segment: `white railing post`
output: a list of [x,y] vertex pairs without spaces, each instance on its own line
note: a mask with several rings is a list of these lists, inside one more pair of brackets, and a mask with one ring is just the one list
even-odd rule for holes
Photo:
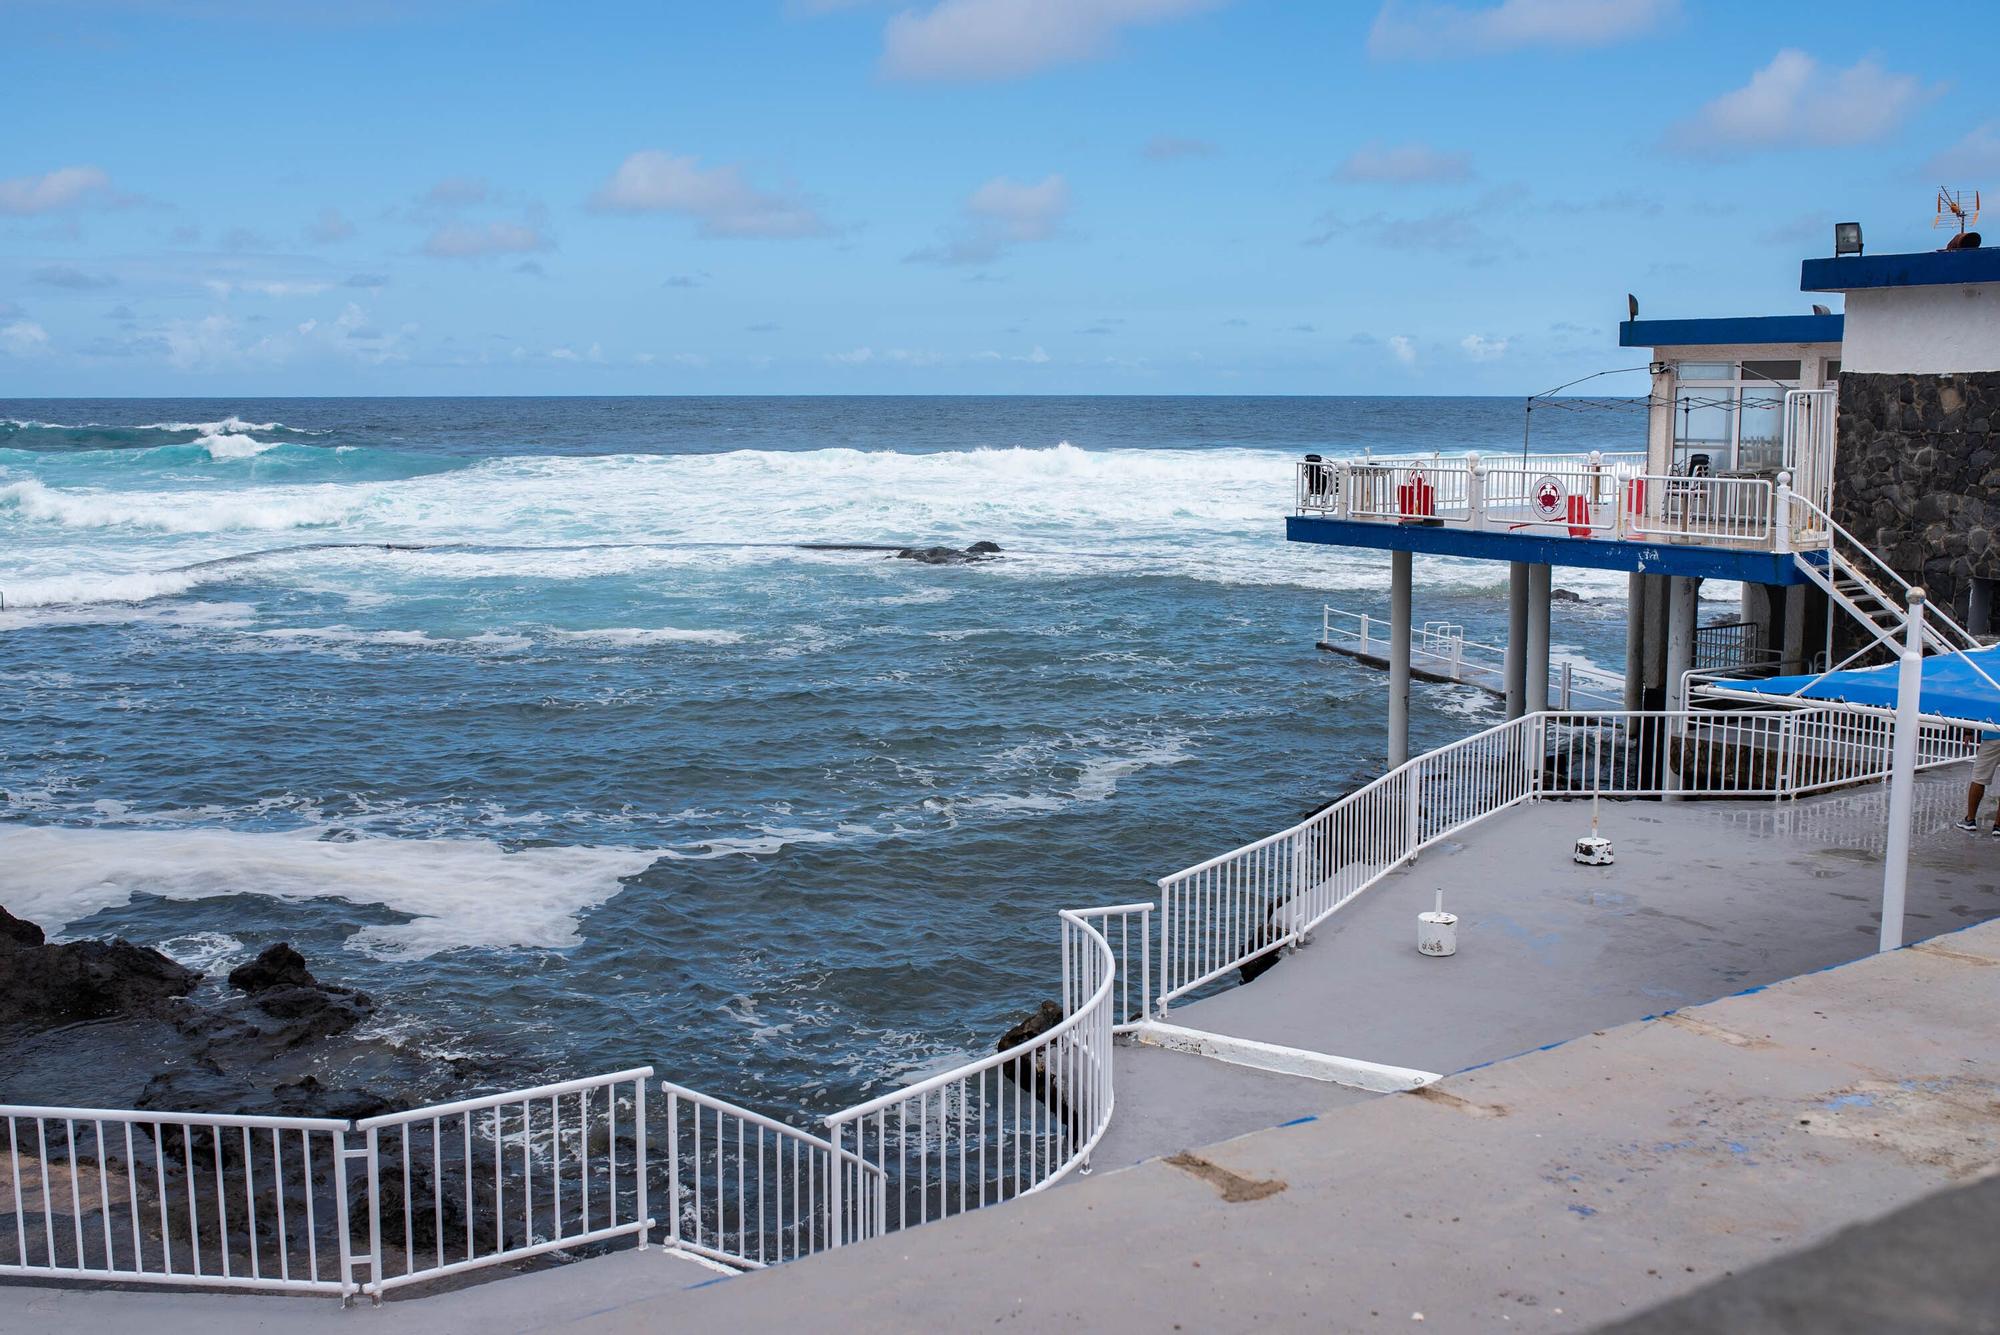
[[[337,1257],[341,1301],[344,1307],[351,1303],[359,1288],[354,1279],[355,1259],[353,1255],[348,1197],[348,1165],[351,1154],[346,1144],[346,1131],[337,1129],[331,1135],[333,1150],[331,1173],[334,1188],[337,1237]],[[309,1177],[305,1187],[310,1197],[311,1183]]]
[[669,1089],[664,1091],[666,1096],[668,1169],[667,1178],[669,1213],[666,1244],[670,1249],[678,1249],[681,1243],[680,1228],[680,1204],[682,1195],[680,1173],[678,1123],[679,1099],[676,1093]]
[[1483,530],[1486,526],[1486,480],[1480,456],[1476,453],[1470,453],[1466,456],[1467,476],[1467,502],[1470,528]]
[[371,1127],[365,1132],[364,1155],[368,1209],[370,1282],[364,1287],[374,1304],[381,1303],[383,1274],[380,1212],[381,1197],[379,1163],[378,1128]]
[[1571,708],[1572,664],[1565,660],[1560,665],[1558,689],[1558,707],[1566,711]]
[[[649,1067],[645,1075],[635,1080],[635,1127],[636,1139],[634,1169],[636,1180],[636,1221],[639,1225],[637,1249],[642,1251],[648,1249],[650,1232],[655,1222],[648,1210],[648,1187],[649,1165],[646,1110],[646,1086],[652,1075]],[[616,1089],[615,1085],[607,1087],[607,1100],[616,1098]],[[615,1200],[610,1205],[615,1213]],[[588,1200],[586,1184],[584,1189]]]
[[1364,654],[1369,653],[1370,635],[1370,625],[1371,619],[1369,615],[1363,612],[1360,616],[1360,650]]
[[1900,656],[1890,776],[1889,817],[1878,950],[1887,951],[1899,948],[1903,942],[1917,740],[1921,726],[1920,709],[1926,593],[1919,587],[1908,591],[1906,635]]
[[1789,554],[1792,549],[1791,507],[1791,475],[1787,472],[1780,472],[1777,478],[1773,503],[1773,550],[1780,554]]
[[1421,842],[1420,798],[1421,794],[1421,763],[1411,763],[1406,769],[1406,825],[1409,857],[1414,860]]
[[1351,464],[1343,460],[1338,466],[1340,470],[1337,479],[1338,493],[1335,499],[1334,513],[1343,520],[1351,517],[1354,474]]
[[[845,1123],[836,1116],[826,1119],[828,1138],[832,1146],[827,1175],[828,1207],[828,1247],[835,1248],[841,1246],[845,1240],[843,1201],[843,1174],[842,1151],[844,1144]],[[857,1154],[862,1147],[857,1138]]]

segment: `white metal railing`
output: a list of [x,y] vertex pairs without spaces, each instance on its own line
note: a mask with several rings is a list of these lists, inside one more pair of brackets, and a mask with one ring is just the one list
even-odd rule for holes
[[886,1174],[850,1151],[837,1151],[829,1141],[752,1111],[669,1082],[662,1082],[667,1120],[667,1152],[670,1169],[667,1226],[667,1245],[741,1268],[760,1268],[810,1255],[833,1245],[837,1237],[852,1241],[881,1233],[886,1199]]
[[[1504,695],[1506,688],[1506,654],[1504,648],[1467,639],[1460,623],[1430,620],[1412,631],[1411,660],[1413,669]],[[1559,709],[1578,705],[1617,708],[1623,704],[1623,677],[1585,663],[1565,660],[1550,663],[1547,699]],[[1368,657],[1387,657],[1394,624],[1385,618],[1345,610],[1324,605],[1320,645]]]
[[1793,490],[1823,513],[1831,510],[1836,441],[1838,402],[1837,388],[1817,390],[1789,389],[1785,395],[1783,439],[1783,467],[1791,474]]
[[[1527,799],[1549,797],[1793,797],[1888,776],[1893,720],[1880,712],[1824,707],[1751,711],[1551,711],[1509,721],[1412,760],[1287,829],[1161,879],[1158,1013],[1171,1002],[1263,956],[1295,944],[1326,918],[1434,842]],[[1963,729],[1925,724],[1918,764],[1924,768],[1967,758],[1975,745]]]
[[348,1123],[339,1120],[4,1105],[8,1194],[0,1211],[11,1205],[11,1238],[0,1236],[0,1274],[32,1277],[338,1293],[344,1297],[355,1292],[346,1185]]
[[1644,486],[1645,504],[1627,505],[1623,523],[1627,534],[1636,538],[1698,540],[1703,543],[1754,544],[1769,547],[1773,540],[1774,487],[1770,479],[1660,475],[1647,475],[1634,480]]
[[[1120,956],[1106,930],[1130,943],[1129,922],[1138,918],[1143,951],[1151,904],[1133,904],[1062,913],[1062,1019],[1047,1031],[1012,1047],[826,1117],[830,1144],[880,1170],[884,1181],[883,1229],[899,1229],[1045,1189],[1079,1167],[1088,1170],[1089,1155],[1103,1134],[1113,1110],[1112,1063],[1114,1032],[1126,1023],[1118,1015]],[[851,1240],[840,1233],[845,1207],[834,1201],[835,1245]]]
[[630,1235],[644,1247],[648,1228],[646,1086],[653,1068],[643,1067],[360,1120],[369,1192],[370,1279],[362,1290],[377,1298],[387,1289],[487,1266]]

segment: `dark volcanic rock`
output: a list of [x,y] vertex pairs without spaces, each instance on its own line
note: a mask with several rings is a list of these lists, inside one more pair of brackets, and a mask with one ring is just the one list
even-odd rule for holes
[[357,1119],[371,1117],[407,1106],[410,1100],[364,1087],[328,1087],[311,1074],[275,1085],[264,1085],[243,1072],[227,1070],[212,1060],[204,1060],[192,1066],[161,1073],[148,1080],[134,1107],[151,1111],[216,1112],[255,1115]]
[[45,1025],[103,1018],[128,1013],[161,1011],[171,999],[187,996],[203,975],[184,967],[158,952],[118,939],[108,941],[88,940],[55,945],[46,944],[38,927],[7,915],[0,933],[0,1026]]
[[1040,1036],[1060,1023],[1064,1017],[1061,1007],[1053,1001],[1044,1001],[1030,1014],[1007,1031],[996,1044],[996,1052],[1003,1052]]
[[[1000,1064],[1002,1073],[1058,1116],[1071,1123],[1072,1131],[1080,1130],[1080,1115],[1071,1105],[1051,1068],[1050,1060],[1051,1046],[1045,1046]],[[996,1051],[1003,1052],[1048,1033],[1064,1020],[1062,1007],[1052,1001],[1044,1001],[1030,1014],[1007,1031],[996,1044]]]
[[895,552],[891,559],[903,559],[934,565],[968,564],[990,559],[1001,551],[997,544],[982,540],[962,549],[940,546],[920,548],[904,548]]
[[1584,601],[1583,596],[1575,591],[1564,588],[1558,587],[1551,590],[1550,596],[1551,602],[1579,602]]
[[9,946],[42,946],[45,942],[45,934],[38,925],[15,917],[0,906],[0,949]]
[[250,993],[256,993],[275,988],[310,988],[318,986],[318,982],[309,971],[302,956],[287,943],[281,942],[268,947],[252,961],[231,971],[227,979],[231,986]]

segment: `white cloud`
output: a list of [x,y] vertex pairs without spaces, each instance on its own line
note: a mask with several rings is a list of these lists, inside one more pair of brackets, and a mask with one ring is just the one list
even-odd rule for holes
[[673,155],[657,149],[633,152],[590,200],[591,207],[600,211],[627,213],[673,213],[697,219],[702,235],[720,237],[789,238],[822,235],[831,230],[809,203],[797,195],[761,190],[751,185],[735,164],[703,168],[692,155]]
[[2000,176],[2000,121],[1991,121],[1974,128],[1955,144],[1936,154],[1925,163],[1925,175],[1952,186],[1969,178],[1976,179]]
[[843,365],[864,365],[876,359],[873,347],[861,346],[845,352],[827,354],[826,359],[830,362]]
[[111,180],[102,169],[92,166],[68,166],[37,176],[24,176],[0,180],[0,215],[27,216],[61,211],[108,199]]
[[1057,65],[1087,60],[1104,54],[1125,28],[1162,22],[1212,7],[1216,0],[942,0],[926,10],[906,9],[887,24],[881,68],[890,77],[915,80],[976,81],[1020,77]]
[[0,348],[15,356],[25,356],[41,350],[48,345],[49,339],[43,327],[37,323],[25,320],[17,320],[0,327]]
[[453,208],[486,203],[491,193],[490,185],[482,178],[466,176],[454,176],[445,178],[432,185],[420,200],[423,205],[436,208]]
[[1537,46],[1582,48],[1607,45],[1639,36],[1678,11],[1679,0],[1506,0],[1496,5],[1471,7],[1453,4],[1386,0],[1369,33],[1368,51],[1380,59],[1426,59],[1492,53]]
[[989,263],[1014,244],[1047,240],[1056,235],[1071,203],[1067,180],[1060,174],[1053,174],[1032,185],[1004,177],[993,178],[973,191],[963,206],[964,220],[940,245],[923,248],[905,258],[912,261],[958,264]]
[[1803,50],[1784,48],[1744,86],[1717,97],[1670,130],[1666,142],[1675,149],[1695,156],[1716,156],[1758,147],[1850,145],[1881,139],[1897,128],[1914,108],[1940,89],[1926,88],[1916,76],[1891,73],[1869,58],[1844,69],[1825,67]]
[[330,206],[322,209],[317,218],[304,230],[309,241],[319,244],[330,244],[351,238],[355,233],[356,229],[352,222],[346,219],[338,209]]
[[1386,341],[1391,353],[1399,363],[1405,366],[1415,366],[1417,359],[1417,349],[1412,339],[1406,335],[1391,335]]
[[421,247],[426,255],[443,258],[459,258],[544,251],[552,248],[553,242],[534,226],[493,220],[487,224],[450,223],[435,229]]
[[1421,143],[1393,145],[1372,141],[1355,150],[1334,173],[1335,179],[1348,182],[1409,184],[1464,181],[1472,176],[1469,155],[1461,152],[1446,152]]
[[1509,342],[1506,338],[1489,338],[1480,334],[1475,333],[1466,335],[1459,344],[1469,359],[1478,362],[1483,362],[1496,360],[1503,356],[1507,350]]

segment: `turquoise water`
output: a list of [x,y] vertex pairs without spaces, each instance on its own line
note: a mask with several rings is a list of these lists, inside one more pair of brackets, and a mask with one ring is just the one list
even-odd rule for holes
[[[1381,768],[1381,677],[1312,650],[1322,602],[1383,611],[1387,558],[1286,544],[1281,535],[1297,453],[1519,447],[1520,401],[1396,399],[401,399],[0,403],[0,904],[71,936],[122,934],[211,969],[288,938],[327,976],[378,995],[378,1029],[428,1050],[497,1055],[561,1076],[650,1062],[671,1078],[777,1111],[824,1110],[981,1050],[1054,984],[1056,908],[1149,897],[1151,879],[1280,827]],[[1419,565],[1418,614],[1496,633],[1504,569],[1441,559]],[[1622,577],[1565,572],[1563,583],[1601,599],[1562,607],[1558,648],[1613,663],[1622,630]],[[1497,717],[1476,691],[1418,684],[1412,716],[1417,745],[1434,745]],[[968,543],[983,538],[1005,551],[982,566],[932,567],[808,543]],[[1637,428],[1628,419],[1538,413],[1538,446],[1622,448]]]

